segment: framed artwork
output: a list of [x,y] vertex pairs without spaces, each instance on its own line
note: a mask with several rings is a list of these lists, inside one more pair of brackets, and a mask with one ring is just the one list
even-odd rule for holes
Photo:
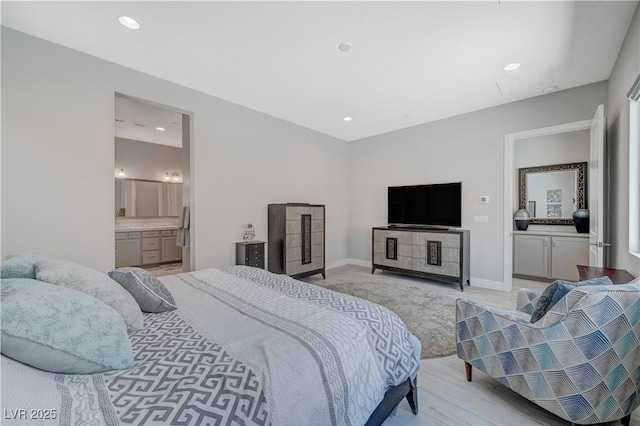
[[552,218],[557,218],[561,217],[561,209],[562,205],[559,203],[550,203],[548,204],[547,205],[547,217]]
[[547,203],[561,203],[562,201],[562,190],[560,189],[549,189],[551,190],[547,190]]

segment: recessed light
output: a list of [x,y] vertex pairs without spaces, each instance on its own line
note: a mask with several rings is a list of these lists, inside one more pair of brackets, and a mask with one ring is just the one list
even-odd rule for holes
[[346,116],[348,117],[344,117],[343,120],[347,122],[352,121],[352,117]]
[[162,127],[156,127],[156,130],[161,131],[165,131],[166,129]]
[[339,44],[338,49],[343,52],[347,52],[351,50],[352,46],[352,44],[347,42],[343,42]]
[[512,71],[517,69],[520,67],[520,63],[511,63],[503,67],[503,70],[508,71]]
[[558,86],[554,85],[544,88],[542,92],[544,93],[548,93],[554,91],[558,89]]
[[135,30],[140,29],[140,24],[134,19],[130,17],[126,16],[120,16],[118,19],[120,23],[124,26],[129,29]]

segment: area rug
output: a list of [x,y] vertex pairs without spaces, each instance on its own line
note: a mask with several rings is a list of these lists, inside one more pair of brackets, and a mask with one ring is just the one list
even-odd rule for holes
[[362,298],[384,306],[390,309],[400,317],[408,328],[422,343],[421,359],[434,358],[452,355],[456,352],[455,329],[455,299],[444,296],[436,292],[415,286],[409,286],[386,283],[364,282],[327,285],[325,288]]

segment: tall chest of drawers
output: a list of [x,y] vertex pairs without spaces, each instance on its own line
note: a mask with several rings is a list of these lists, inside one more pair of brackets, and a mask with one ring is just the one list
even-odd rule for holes
[[268,270],[275,273],[288,275],[297,278],[313,275],[320,273],[325,277],[325,205],[320,205],[287,203],[289,204],[268,204]]
[[377,227],[372,229],[372,273],[379,269],[440,281],[458,283],[462,292],[464,283],[470,284],[470,232],[466,230],[448,230],[396,227]]

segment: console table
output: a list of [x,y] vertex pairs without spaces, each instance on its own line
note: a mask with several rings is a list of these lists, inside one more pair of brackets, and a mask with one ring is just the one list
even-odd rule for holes
[[372,231],[372,275],[376,269],[380,269],[407,275],[439,281],[458,283],[462,292],[465,281],[470,286],[470,231],[457,229],[453,230],[406,227],[374,227]]
[[581,280],[582,281],[594,278],[605,276],[609,277],[614,284],[627,284],[635,278],[628,271],[619,269],[607,268],[592,267],[584,265],[577,265],[578,272]]

